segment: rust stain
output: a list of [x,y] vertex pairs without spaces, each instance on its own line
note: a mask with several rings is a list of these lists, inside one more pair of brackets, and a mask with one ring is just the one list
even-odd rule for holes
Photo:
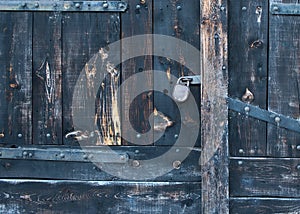
[[249,103],[250,103],[254,100],[254,96],[252,92],[247,88],[246,87],[246,92],[245,93],[242,97],[242,101]]
[[156,107],[155,109],[154,107],[153,115],[154,129],[153,127],[154,131],[158,131],[161,132],[165,131],[166,128],[171,126],[175,123],[169,119],[171,118],[169,118],[162,113],[157,111]]

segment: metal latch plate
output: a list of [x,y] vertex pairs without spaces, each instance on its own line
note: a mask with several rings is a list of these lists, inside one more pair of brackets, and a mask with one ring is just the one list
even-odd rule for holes
[[71,12],[125,12],[128,6],[128,4],[124,1],[54,1],[56,2],[50,1],[9,1],[0,1],[0,11],[29,11],[33,12],[48,11]]

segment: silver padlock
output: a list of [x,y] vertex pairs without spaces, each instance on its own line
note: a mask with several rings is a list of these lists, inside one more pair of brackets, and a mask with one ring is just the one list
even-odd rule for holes
[[190,92],[189,85],[190,82],[188,80],[184,82],[183,81],[182,82],[183,78],[179,78],[175,86],[174,87],[172,95],[175,101],[178,102],[185,102],[188,98]]

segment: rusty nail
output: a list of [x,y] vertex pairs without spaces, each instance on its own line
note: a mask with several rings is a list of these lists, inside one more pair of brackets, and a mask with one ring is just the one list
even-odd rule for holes
[[76,8],[80,8],[80,3],[76,3],[75,6]]
[[108,6],[109,6],[107,2],[104,2],[103,4],[103,8],[108,8]]
[[250,112],[250,107],[248,106],[247,105],[244,109],[246,113]]
[[132,165],[135,167],[139,167],[140,166],[140,162],[137,160],[133,160]]
[[179,4],[177,7],[177,10],[181,10],[182,8]]
[[278,123],[281,121],[280,117],[276,116],[278,117],[275,117],[275,122]]
[[173,168],[178,169],[180,169],[181,163],[181,161],[177,161],[179,160],[173,162]]
[[27,156],[28,154],[27,150],[26,152],[25,150],[23,153],[23,156]]
[[65,156],[62,152],[60,155],[61,158],[64,158]]
[[138,3],[136,6],[137,7],[135,8],[139,10],[141,7]]
[[243,6],[245,7],[242,7],[242,10],[245,11],[247,10],[247,7]]
[[243,161],[238,161],[238,165],[242,165],[243,163]]
[[22,134],[20,133],[16,136],[18,136],[18,138],[22,138]]
[[241,154],[245,152],[244,151],[243,149],[239,149],[239,153]]

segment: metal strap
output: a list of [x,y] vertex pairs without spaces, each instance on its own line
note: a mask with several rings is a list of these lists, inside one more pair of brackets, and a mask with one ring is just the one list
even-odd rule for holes
[[129,159],[128,154],[124,153],[120,153],[104,150],[102,152],[101,148],[88,149],[84,150],[79,149],[57,148],[42,148],[44,149],[37,148],[33,148],[29,147],[27,148],[0,148],[0,159],[16,159],[39,160],[57,161],[80,162],[88,162],[92,161],[102,163],[127,163]]
[[300,4],[296,4],[280,3],[274,3],[270,5],[270,10],[271,14],[276,15],[300,15]]
[[228,102],[228,107],[229,109],[240,113],[244,115],[252,117],[278,126],[279,127],[283,128],[300,133],[300,121],[286,116],[281,114],[265,110],[253,105],[248,104],[233,98],[227,98]]
[[125,12],[128,6],[128,4],[124,1],[57,1],[53,2],[49,1],[11,1],[7,0],[5,1],[0,1],[0,11],[26,11],[35,12],[46,11],[51,12],[49,11],[70,12]]

